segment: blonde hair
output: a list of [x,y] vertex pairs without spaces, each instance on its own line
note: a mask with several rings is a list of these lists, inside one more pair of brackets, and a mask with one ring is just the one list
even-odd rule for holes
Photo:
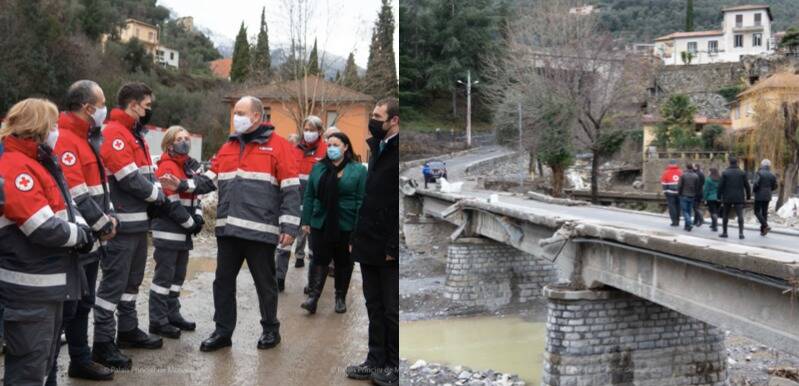
[[43,142],[47,136],[49,132],[57,122],[58,118],[58,111],[55,104],[46,99],[36,98],[28,98],[13,105],[4,119],[0,131],[0,140],[9,135],[13,134],[21,138],[35,139],[38,142]]
[[162,140],[161,145],[162,152],[166,152],[170,145],[174,143],[177,136],[182,132],[190,133],[183,126],[175,125],[168,128]]

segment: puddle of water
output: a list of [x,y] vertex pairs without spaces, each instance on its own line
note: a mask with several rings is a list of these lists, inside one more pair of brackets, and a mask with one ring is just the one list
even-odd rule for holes
[[412,364],[415,360],[422,359],[428,362],[467,366],[476,370],[490,370],[516,374],[527,383],[536,384],[540,382],[545,344],[545,323],[529,322],[516,317],[497,318],[493,317],[451,319],[401,322],[400,331],[400,355]]

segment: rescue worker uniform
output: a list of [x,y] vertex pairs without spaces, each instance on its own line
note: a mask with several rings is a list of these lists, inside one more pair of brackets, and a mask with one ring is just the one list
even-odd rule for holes
[[213,285],[216,329],[211,338],[203,342],[202,351],[210,351],[228,345],[236,324],[236,278],[245,259],[254,279],[264,333],[259,341],[258,348],[271,348],[280,342],[279,323],[277,316],[277,289],[274,253],[281,234],[296,235],[299,227],[300,185],[296,164],[291,144],[275,133],[274,126],[265,122],[251,133],[233,134],[217,153],[206,176],[217,182],[219,201],[217,211],[215,232],[218,242],[218,253],[216,275]]
[[677,188],[682,171],[676,163],[669,164],[662,174],[660,179],[662,188],[667,201],[668,210],[671,221],[671,226],[679,226],[680,210],[680,197]]
[[[118,347],[161,348],[161,339],[152,337],[139,329],[136,308],[136,298],[143,279],[147,253],[147,233],[149,229],[149,211],[159,210],[165,198],[155,177],[147,143],[144,137],[144,130],[138,121],[119,108],[113,108],[103,132],[103,141],[100,152],[103,163],[107,169],[112,201],[119,223],[116,236],[107,243],[106,254],[100,263],[102,278],[95,297],[94,360],[109,367],[130,368],[130,359],[123,359],[116,347],[112,347],[115,333],[118,328],[117,343]],[[114,319],[115,310],[118,314],[118,327]]]
[[0,174],[6,181],[4,188],[6,203],[0,223],[0,301],[5,305],[4,322],[6,344],[4,385],[42,385],[54,361],[60,335],[64,301],[73,301],[80,298],[87,288],[76,248],[85,253],[93,244],[91,231],[75,208],[61,171],[48,146],[37,144],[33,139],[21,139],[12,135],[4,138],[5,152],[0,160]]
[[[92,128],[90,123],[72,112],[62,112],[58,119],[59,135],[54,152],[62,170],[71,195],[76,204],[77,209],[96,235],[106,235],[113,231],[113,212],[105,170],[99,155],[102,138],[99,126]],[[101,242],[98,237],[90,253],[81,255],[79,260],[85,274],[88,291],[79,301],[65,302],[64,309],[64,327],[70,358],[69,375],[92,379],[111,379],[112,373],[96,374],[91,367],[91,351],[88,344],[88,318],[94,302],[99,261],[105,250],[106,241]],[[55,376],[56,367],[54,366],[50,376]]]
[[[293,153],[296,158],[300,182],[300,197],[302,197],[306,185],[307,185],[310,173],[315,163],[325,158],[327,149],[327,143],[320,137],[313,143],[308,143],[303,141],[296,145]],[[291,253],[291,246],[284,247],[277,247],[277,275],[279,288],[282,292],[287,273],[289,261]],[[304,232],[299,232],[294,245],[294,250],[296,261],[296,267],[302,267],[304,264],[306,241],[307,237]],[[302,203],[300,203],[300,213],[302,210]]]
[[187,155],[171,154],[165,151],[159,160],[156,175],[160,177],[170,173],[182,181],[177,191],[163,190],[168,200],[167,208],[152,220],[152,233],[154,249],[155,270],[150,290],[149,306],[150,332],[173,338],[179,337],[181,330],[194,330],[194,323],[185,320],[180,313],[179,295],[187,270],[189,252],[193,247],[191,234],[197,234],[204,224],[201,204],[198,195],[208,193],[216,189],[212,181],[200,174],[202,167],[198,162]]

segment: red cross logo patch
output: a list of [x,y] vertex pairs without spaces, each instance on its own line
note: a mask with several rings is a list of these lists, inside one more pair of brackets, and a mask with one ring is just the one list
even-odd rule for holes
[[21,191],[26,192],[31,190],[34,186],[34,182],[32,178],[29,174],[25,173],[20,173],[15,179],[15,186]]
[[124,143],[121,139],[116,139],[112,142],[112,146],[115,150],[120,151],[123,149],[124,149],[125,144]]
[[61,159],[62,163],[67,166],[72,166],[75,164],[77,159],[75,155],[71,152],[66,152],[62,155]]

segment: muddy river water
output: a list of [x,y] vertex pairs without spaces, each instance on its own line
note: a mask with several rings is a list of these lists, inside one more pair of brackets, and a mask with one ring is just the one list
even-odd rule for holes
[[540,383],[545,339],[545,323],[527,321],[517,316],[498,317],[492,316],[482,316],[437,320],[426,320],[402,322],[400,327],[400,355],[411,363],[419,359],[436,363],[466,366],[476,370],[491,370],[515,374],[528,383]]

